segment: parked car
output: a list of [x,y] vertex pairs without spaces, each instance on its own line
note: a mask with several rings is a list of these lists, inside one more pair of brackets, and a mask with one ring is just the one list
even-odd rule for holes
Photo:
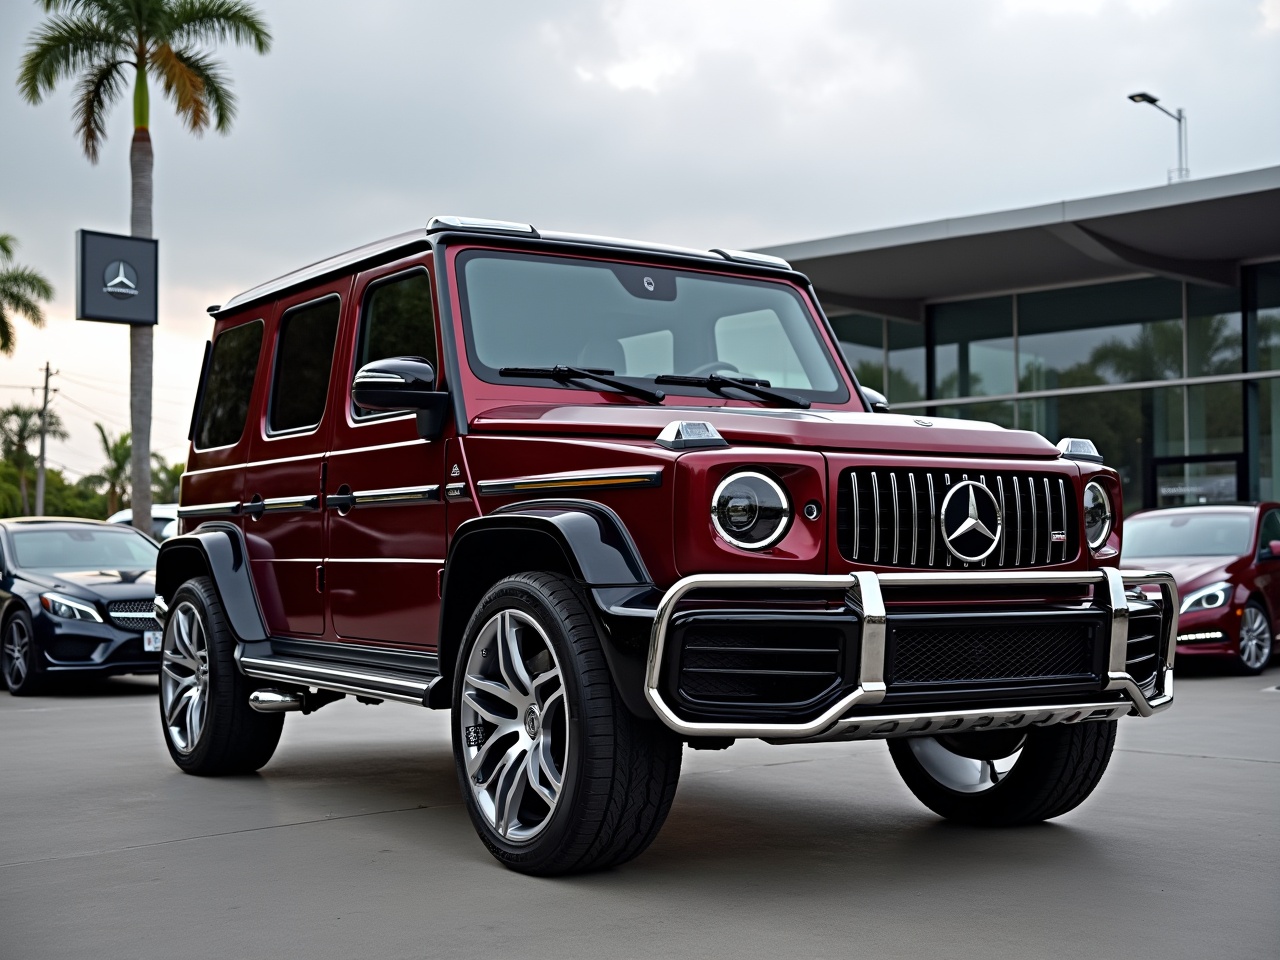
[[1269,665],[1274,651],[1273,641],[1280,612],[1280,503],[1270,502],[1246,505],[1203,505],[1168,508],[1136,514],[1127,520],[1121,566],[1128,568],[1158,567],[1170,571],[1176,579],[1181,597],[1177,656],[1228,657],[1246,674],[1259,674]]
[[[153,504],[151,513],[152,521],[152,537],[160,542],[176,533],[176,522],[178,518],[178,504],[166,503],[164,504]],[[126,508],[113,514],[106,519],[108,523],[128,525],[132,525],[132,508]]]
[[200,381],[180,508],[182,533],[160,547],[156,606],[165,620],[162,731],[177,767],[204,776],[258,769],[275,751],[286,711],[309,713],[345,695],[449,709],[459,786],[475,830],[498,861],[527,874],[556,874],[620,864],[643,852],[661,827],[676,790],[683,746],[718,750],[743,737],[786,743],[883,738],[910,790],[942,817],[996,826],[1051,819],[1077,806],[1101,779],[1121,716],[1147,716],[1170,705],[1176,593],[1167,573],[1119,572],[1121,482],[1086,439],[1061,442],[984,423],[892,414],[857,385],[807,279],[778,258],[541,232],[528,225],[438,217],[425,228],[318,263],[237,296],[219,309]]
[[156,543],[133,529],[91,520],[25,518],[0,520],[0,638],[0,672],[9,691],[16,696],[37,693],[59,677],[157,673],[159,667],[161,632],[154,615]]

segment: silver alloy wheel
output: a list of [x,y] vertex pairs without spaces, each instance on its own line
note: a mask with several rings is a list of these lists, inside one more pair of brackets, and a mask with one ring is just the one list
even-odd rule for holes
[[940,738],[930,737],[920,737],[909,740],[909,745],[916,759],[927,773],[941,785],[956,792],[971,794],[980,793],[996,786],[1011,772],[1022,751],[1021,740],[1016,748],[1005,757],[993,759],[977,759],[965,756],[948,748]]
[[21,616],[14,616],[10,621],[5,634],[3,650],[4,658],[4,676],[9,685],[15,688],[20,687],[27,677],[30,667],[31,641],[30,634]]
[[1251,670],[1260,670],[1266,666],[1271,657],[1273,641],[1272,633],[1264,612],[1255,606],[1249,605],[1244,608],[1240,634],[1239,651],[1242,662]]
[[462,682],[460,716],[461,738],[468,779],[474,801],[493,831],[510,843],[527,843],[540,834],[550,821],[561,795],[568,758],[569,715],[560,665],[545,632],[531,616],[512,608],[498,612],[482,627],[468,657]]
[[169,738],[178,752],[186,756],[195,749],[205,722],[208,706],[209,682],[209,656],[206,630],[201,614],[191,602],[183,601],[170,614],[163,641],[161,687],[161,707]]

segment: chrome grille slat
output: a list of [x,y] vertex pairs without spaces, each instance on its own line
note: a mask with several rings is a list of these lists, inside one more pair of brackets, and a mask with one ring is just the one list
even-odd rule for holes
[[[837,532],[840,555],[855,563],[905,569],[977,568],[996,569],[1039,568],[1065,562],[1079,555],[1078,506],[1069,494],[1067,478],[1055,471],[1031,468],[975,472],[952,472],[940,466],[845,468],[837,479]],[[972,479],[991,493],[1002,514],[997,550],[980,562],[965,563],[956,559],[940,540],[938,510],[947,492],[960,482]],[[1054,538],[1066,531],[1065,540]]]

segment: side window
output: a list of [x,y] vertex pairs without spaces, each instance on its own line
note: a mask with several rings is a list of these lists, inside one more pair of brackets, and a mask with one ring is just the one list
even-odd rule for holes
[[1264,516],[1261,526],[1259,540],[1259,551],[1267,551],[1269,542],[1280,539],[1280,510],[1271,510]]
[[[438,370],[435,340],[435,329],[429,275],[423,270],[379,283],[366,294],[360,322],[353,373],[370,362],[395,357],[419,357],[427,360]],[[352,406],[353,415],[358,418],[378,415]]]
[[209,368],[200,403],[199,418],[195,435],[196,449],[207,449],[235,444],[243,434],[260,354],[264,325],[260,319],[224,331],[214,342]]
[[340,299],[335,296],[301,306],[286,313],[281,321],[277,344],[274,379],[268,417],[268,430],[272,433],[306,430],[317,426],[323,417],[328,389],[340,311]]

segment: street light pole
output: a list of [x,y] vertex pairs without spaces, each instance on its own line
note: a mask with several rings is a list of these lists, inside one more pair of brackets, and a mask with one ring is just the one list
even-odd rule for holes
[[1146,92],[1140,92],[1129,95],[1129,99],[1136,103],[1147,103],[1155,107],[1163,113],[1176,121],[1178,127],[1177,136],[1178,166],[1168,171],[1168,183],[1189,179],[1188,150],[1186,128],[1186,115],[1182,108],[1171,111],[1160,105],[1157,98]]

